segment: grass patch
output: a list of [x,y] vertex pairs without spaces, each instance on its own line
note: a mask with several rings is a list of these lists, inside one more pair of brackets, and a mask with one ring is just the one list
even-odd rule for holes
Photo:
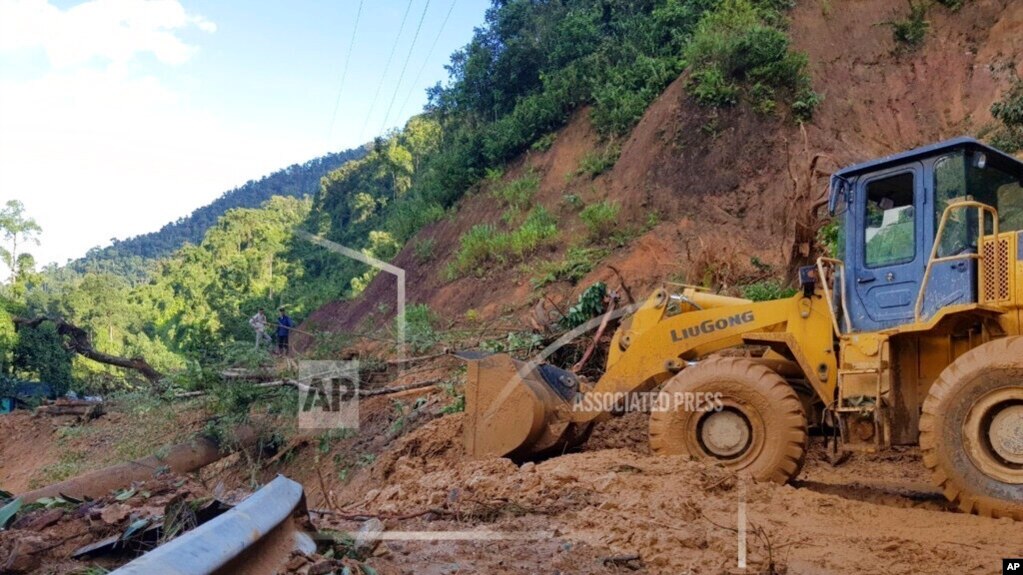
[[517,210],[522,210],[528,207],[530,203],[539,189],[540,180],[540,176],[535,170],[529,170],[524,176],[501,185],[496,186],[492,191],[492,195],[502,201],[504,205],[508,206]]
[[558,232],[555,219],[544,207],[538,206],[532,210],[518,228],[509,232],[502,232],[490,224],[478,224],[460,237],[458,250],[453,261],[448,268],[448,279],[454,279],[471,273],[480,276],[485,274],[485,263],[503,264],[524,259],[543,246],[548,245]]
[[609,170],[614,166],[620,156],[621,150],[620,145],[611,143],[600,149],[591,151],[584,155],[580,162],[579,168],[573,175],[586,175],[592,179]]
[[556,262],[544,262],[536,267],[538,274],[530,280],[534,288],[540,288],[559,281],[567,281],[574,285],[591,271],[599,261],[608,255],[609,250],[601,248],[589,248],[573,247],[568,249],[563,259]]
[[535,151],[548,151],[550,148],[556,140],[557,136],[557,132],[552,132],[538,138],[531,146],[531,149]]
[[617,225],[620,206],[615,202],[604,200],[604,201],[586,206],[580,213],[580,217],[586,226],[591,241],[595,241],[612,235]]

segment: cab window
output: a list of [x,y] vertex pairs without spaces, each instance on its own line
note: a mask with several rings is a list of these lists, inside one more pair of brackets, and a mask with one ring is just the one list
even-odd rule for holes
[[[984,162],[984,167],[978,166],[979,162],[969,158],[967,162],[967,184],[968,188],[977,200],[996,208],[999,213],[999,226],[1001,232],[1023,230],[1023,191],[1020,184],[1020,176],[1011,174],[997,167],[990,164],[990,159]],[[986,233],[993,233],[989,224]]]
[[865,262],[868,267],[880,267],[909,262],[915,260],[915,190],[913,173],[908,172],[868,182],[866,190]]
[[[999,227],[1002,232],[1023,230],[1023,192],[1019,177],[989,164],[986,157],[982,162],[979,154],[968,154],[960,151],[940,159],[935,163],[934,174],[935,205],[934,222],[935,234],[945,209],[952,203],[967,200],[974,200],[997,208],[999,215]],[[949,256],[976,249],[978,231],[977,212],[973,209],[962,209],[951,213],[939,246],[939,257]],[[985,233],[994,233],[991,221],[985,221]]]

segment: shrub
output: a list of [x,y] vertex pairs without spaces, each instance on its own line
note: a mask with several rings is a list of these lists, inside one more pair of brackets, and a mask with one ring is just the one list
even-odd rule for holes
[[919,47],[923,44],[930,23],[925,19],[928,7],[927,3],[916,3],[910,2],[910,15],[904,19],[885,22],[891,27],[894,41],[900,46],[911,50]]
[[427,304],[413,304],[406,307],[405,312],[406,334],[406,342],[411,352],[419,354],[427,351],[440,340],[435,329],[437,318]]
[[594,240],[611,235],[616,225],[620,208],[617,202],[604,201],[586,206],[580,213],[580,217],[588,229],[590,239]]
[[426,238],[418,241],[414,244],[413,249],[416,260],[418,263],[423,264],[428,262],[433,259],[434,255],[436,241],[432,238]]
[[948,8],[953,11],[957,11],[964,6],[967,0],[937,0],[938,3]]
[[794,116],[798,121],[803,122],[811,120],[814,112],[823,100],[822,96],[807,86],[799,92],[791,106]]
[[755,109],[763,113],[771,113],[776,107],[776,90],[784,90],[791,99],[799,104],[796,119],[807,119],[820,99],[807,98],[812,91],[805,54],[791,51],[789,37],[782,28],[781,11],[786,5],[780,2],[753,2],[749,0],[724,0],[713,10],[704,15],[685,51],[685,57],[692,70],[688,86],[690,92],[700,104],[715,107],[728,107],[738,103],[745,89]]
[[607,293],[607,286],[602,282],[598,282],[588,287],[578,298],[577,303],[570,307],[565,316],[559,323],[563,329],[572,329],[585,323],[589,320],[603,313],[604,309],[604,298]]
[[782,286],[779,282],[771,280],[763,280],[740,288],[743,297],[756,302],[763,301],[769,301],[787,298],[796,294],[797,290]]
[[718,68],[707,68],[693,73],[690,83],[690,91],[699,103],[706,106],[721,107],[733,106],[738,103],[740,91],[737,85],[726,80],[724,75]]
[[1008,126],[1015,126],[1019,127],[1023,126],[1023,80],[1016,80],[1013,86],[1003,99],[993,105],[991,111],[993,116]]
[[620,145],[614,144],[609,144],[602,149],[591,151],[584,155],[580,162],[576,175],[583,174],[593,178],[605,172],[613,167],[619,158],[621,151]]

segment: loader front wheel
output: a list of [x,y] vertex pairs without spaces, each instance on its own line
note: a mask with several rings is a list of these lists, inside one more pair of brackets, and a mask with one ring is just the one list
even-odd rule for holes
[[801,403],[792,387],[776,373],[765,367],[741,358],[712,358],[684,370],[663,386],[657,407],[652,412],[650,422],[650,444],[654,453],[670,455],[688,455],[701,459],[715,461],[735,470],[752,474],[757,480],[784,483],[797,476],[803,466],[807,436],[807,426]]
[[930,469],[934,483],[964,512],[993,517],[1008,517],[1023,521],[1023,337],[1008,337],[984,344],[964,354],[945,369],[933,385],[924,404],[920,424],[920,442],[925,465]]

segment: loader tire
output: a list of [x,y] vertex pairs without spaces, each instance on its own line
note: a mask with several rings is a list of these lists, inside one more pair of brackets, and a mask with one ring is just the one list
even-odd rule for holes
[[[784,484],[799,474],[806,456],[807,424],[800,400],[789,384],[776,373],[765,367],[741,358],[711,358],[684,370],[666,383],[661,392],[659,405],[652,412],[650,422],[650,444],[653,452],[668,455],[685,455],[718,462],[736,471],[748,473],[758,480]],[[713,394],[716,409],[700,409],[705,394]]]
[[964,512],[991,517],[1008,517],[1023,521],[1023,337],[1006,337],[982,345],[964,354],[947,367],[932,386],[924,403],[920,424],[920,444],[925,465],[931,471],[934,484]]

